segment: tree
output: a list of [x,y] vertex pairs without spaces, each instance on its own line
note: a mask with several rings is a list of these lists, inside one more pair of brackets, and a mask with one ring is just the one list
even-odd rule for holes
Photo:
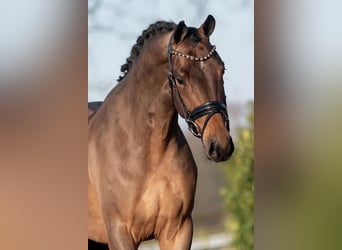
[[230,216],[229,217],[227,224],[228,229],[233,233],[234,238],[233,243],[233,247],[240,250],[252,250],[254,245],[254,104],[249,102],[249,107],[250,111],[247,117],[248,123],[247,127],[239,128],[238,137],[235,143],[236,148],[231,160],[223,164],[222,167],[224,170],[227,181],[227,186],[222,189],[222,194],[226,208]]

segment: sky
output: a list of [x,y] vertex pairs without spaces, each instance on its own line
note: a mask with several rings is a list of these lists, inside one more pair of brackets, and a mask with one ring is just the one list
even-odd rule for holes
[[[210,13],[216,18],[216,28],[210,39],[212,44],[217,45],[217,50],[224,62],[227,69],[224,78],[228,103],[236,103],[243,104],[254,99],[254,4],[252,0],[178,0],[171,1],[167,0],[147,0],[143,1],[135,0],[104,0],[99,2],[99,7],[96,12],[89,14],[88,23],[88,101],[94,101],[103,100],[108,93],[116,84],[116,80],[120,74],[120,66],[124,63],[130,52],[132,46],[141,32],[151,24],[159,20],[172,21],[177,23],[183,19],[188,26],[199,27]],[[89,0],[88,7],[92,8],[96,4],[96,0]]]

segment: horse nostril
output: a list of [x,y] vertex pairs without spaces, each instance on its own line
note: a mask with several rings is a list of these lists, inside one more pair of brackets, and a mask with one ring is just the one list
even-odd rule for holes
[[213,137],[210,143],[209,150],[208,152],[211,157],[216,160],[217,159],[219,158],[219,153],[217,141],[216,137]]
[[212,154],[214,150],[214,144],[212,141],[210,144],[209,151],[209,155],[213,155]]

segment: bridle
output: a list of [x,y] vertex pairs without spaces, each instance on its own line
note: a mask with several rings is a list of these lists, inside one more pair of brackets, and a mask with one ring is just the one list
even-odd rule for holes
[[[190,131],[195,137],[202,138],[205,129],[210,119],[214,114],[219,113],[221,114],[224,120],[227,129],[229,130],[229,119],[226,104],[220,101],[210,101],[206,103],[200,105],[195,108],[191,111],[188,110],[185,105],[180,94],[174,77],[173,70],[172,61],[171,59],[172,55],[180,56],[192,61],[206,61],[214,54],[216,47],[214,46],[206,56],[202,57],[198,57],[187,55],[172,49],[172,42],[173,36],[171,36],[168,45],[168,65],[169,69],[168,76],[169,82],[174,100],[182,110],[184,118],[188,125]],[[207,115],[201,130],[200,126],[196,122],[197,118]]]

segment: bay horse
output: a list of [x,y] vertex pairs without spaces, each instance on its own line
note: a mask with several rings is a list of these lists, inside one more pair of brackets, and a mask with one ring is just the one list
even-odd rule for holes
[[190,249],[192,240],[193,226],[191,214],[194,204],[197,176],[197,168],[188,144],[178,124],[178,114],[185,119],[192,134],[201,140],[208,159],[218,162],[228,160],[235,149],[230,134],[223,81],[224,64],[209,39],[215,27],[215,19],[210,14],[199,28],[187,27],[183,21],[177,23],[160,21],[150,25],[138,38],[126,63],[120,68],[124,75],[119,78],[119,82],[106,97],[103,103],[94,104],[88,114],[89,125],[88,140],[88,236],[90,240],[107,244],[111,250],[130,250],[137,249],[142,241],[152,239],[158,240],[160,249]]

